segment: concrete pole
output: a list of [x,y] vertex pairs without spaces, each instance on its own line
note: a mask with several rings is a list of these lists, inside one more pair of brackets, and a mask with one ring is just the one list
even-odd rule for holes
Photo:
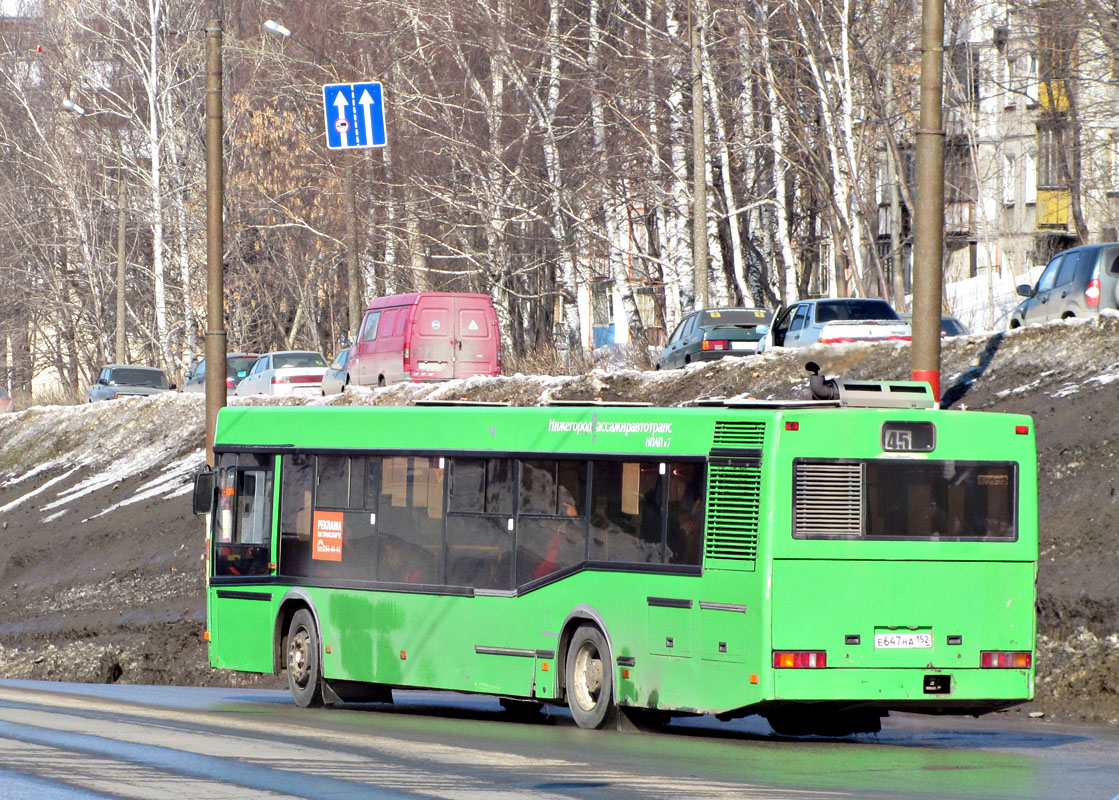
[[913,265],[913,300],[911,364],[913,380],[928,381],[936,398],[940,398],[940,331],[944,213],[944,161],[945,139],[942,116],[944,0],[922,0],[922,47],[919,127],[916,140],[917,186],[915,205]]
[[699,27],[693,1],[689,8],[692,79],[693,150],[693,261],[696,309],[708,306],[708,260],[705,133],[704,106]]
[[224,328],[223,243],[223,160],[222,145],[223,123],[222,84],[222,24],[220,20],[209,20],[206,25],[206,138],[207,254],[207,327],[205,339],[205,354],[207,365],[205,378],[206,400],[206,419],[205,440],[208,465],[216,465],[213,448],[218,412],[226,403],[226,333]]
[[123,157],[118,161],[117,226],[116,303],[116,320],[114,357],[116,362],[122,364],[129,363],[126,351],[126,237],[126,224],[127,220]]

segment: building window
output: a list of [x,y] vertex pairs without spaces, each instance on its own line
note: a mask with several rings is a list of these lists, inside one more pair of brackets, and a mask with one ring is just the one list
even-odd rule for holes
[[1108,191],[1113,192],[1119,191],[1119,134],[1113,133],[1108,136],[1108,161],[1107,165],[1108,173]]
[[1062,156],[1063,130],[1055,126],[1038,126],[1038,169],[1037,178],[1038,186],[1046,188],[1065,188],[1065,181],[1062,168]]
[[1036,160],[1033,154],[1026,153],[1023,157],[1023,188],[1024,202],[1028,204],[1036,204],[1037,200],[1037,173]]
[[1012,205],[1016,202],[1017,194],[1015,160],[1011,155],[1004,155],[1002,169],[1003,201],[1004,205]]
[[1026,73],[1024,77],[1024,92],[1030,105],[1035,105],[1038,103],[1039,82],[1038,75],[1038,58],[1036,54],[1026,57]]

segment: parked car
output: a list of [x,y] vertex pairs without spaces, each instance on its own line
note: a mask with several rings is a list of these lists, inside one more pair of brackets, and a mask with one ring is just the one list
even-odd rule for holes
[[14,412],[16,409],[13,401],[6,387],[0,386],[0,413]]
[[373,299],[367,308],[356,340],[350,347],[348,374],[353,385],[378,386],[400,381],[435,381],[501,373],[501,352],[500,333],[492,300],[488,295],[440,292],[421,292]]
[[[246,353],[227,354],[226,363],[226,383],[227,391],[235,388],[247,374],[253,363],[258,358],[258,354]],[[186,375],[182,388],[183,392],[205,392],[206,359],[202,359]]]
[[1012,313],[1009,324],[1010,328],[1079,316],[1097,315],[1101,308],[1119,309],[1119,242],[1076,247],[1058,254],[1051,259],[1033,287],[1026,284],[1017,286],[1017,293],[1025,298]]
[[774,346],[799,347],[817,344],[882,340],[911,340],[911,330],[909,324],[901,320],[895,310],[884,300],[860,298],[833,298],[797,301],[778,313],[772,326],[758,342],[758,353]]
[[692,362],[717,360],[727,355],[750,355],[756,351],[756,343],[764,334],[765,323],[770,315],[765,310],[752,308],[713,308],[695,311],[685,316],[669,338],[656,364],[656,369],[681,368]]
[[[942,338],[969,334],[970,332],[967,327],[960,320],[953,316],[949,315],[942,315],[941,320],[941,330],[940,334]],[[912,325],[912,313],[905,313],[898,315],[902,320]]]
[[330,364],[323,376],[321,386],[321,395],[335,394],[342,393],[350,381],[347,368],[349,358],[350,348],[345,348],[338,353]]
[[237,386],[234,393],[237,397],[257,394],[290,395],[318,395],[321,391],[321,383],[328,364],[320,353],[312,351],[281,351],[261,355],[255,360],[248,373]]
[[87,402],[92,402],[115,399],[128,396],[145,396],[163,393],[173,390],[177,387],[169,382],[163,370],[151,367],[126,365],[105,365],[100,371],[96,380],[87,390]]

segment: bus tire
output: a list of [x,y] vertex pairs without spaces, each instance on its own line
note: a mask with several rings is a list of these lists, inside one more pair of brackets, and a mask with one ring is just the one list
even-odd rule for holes
[[596,627],[584,625],[577,628],[567,648],[565,675],[565,683],[567,702],[576,723],[580,728],[591,729],[602,727],[613,719],[613,671],[609,662],[609,652],[605,638]]
[[287,640],[287,675],[289,688],[297,705],[305,708],[323,706],[323,699],[319,636],[313,617],[305,607],[295,613],[289,626]]

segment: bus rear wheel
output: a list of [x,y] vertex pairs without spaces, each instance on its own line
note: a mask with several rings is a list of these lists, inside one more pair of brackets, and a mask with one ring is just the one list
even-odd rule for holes
[[603,727],[611,718],[614,710],[613,697],[613,672],[609,663],[608,649],[604,636],[595,626],[581,626],[575,632],[569,644],[566,658],[565,681],[567,702],[576,723],[581,728],[591,729]]
[[287,674],[289,688],[297,705],[305,708],[323,706],[323,701],[319,638],[316,625],[310,612],[304,608],[296,612],[289,625],[287,641]]

